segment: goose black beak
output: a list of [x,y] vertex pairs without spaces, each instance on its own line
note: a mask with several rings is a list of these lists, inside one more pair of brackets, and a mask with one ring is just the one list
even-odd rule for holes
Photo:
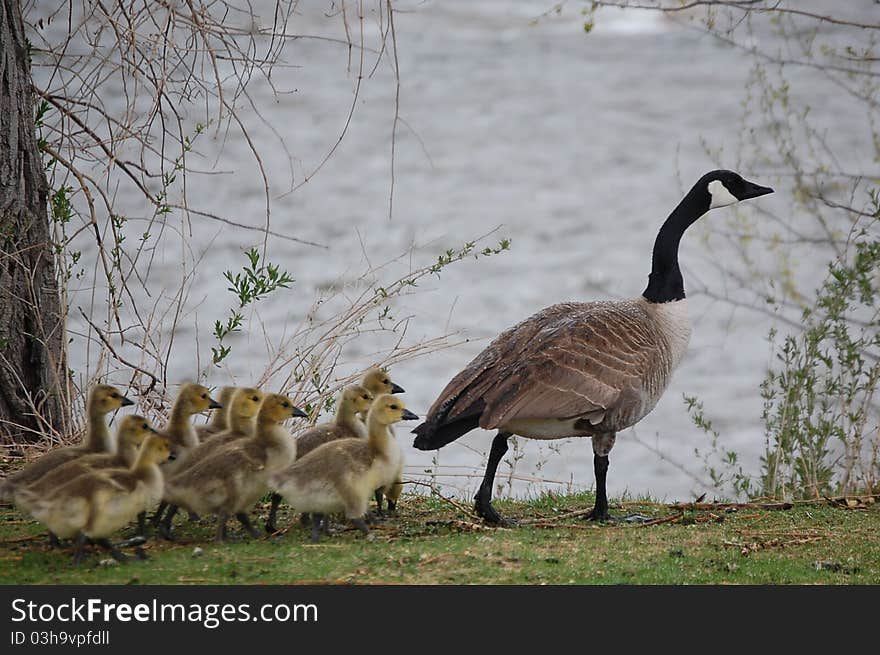
[[300,409],[296,407],[293,408],[292,416],[297,417],[309,419],[309,415],[307,413]]
[[775,192],[772,188],[759,185],[745,180],[745,186],[740,200],[744,200],[754,198]]
[[392,385],[391,390],[393,394],[400,394],[405,393],[405,389],[401,387],[401,386],[397,384],[392,382]]
[[121,401],[121,405],[122,407],[134,405],[136,403],[127,397],[123,396],[122,395]]
[[212,398],[209,398],[209,409],[222,409],[223,405]]
[[173,461],[177,459],[177,454],[173,451],[169,454],[168,461]]
[[403,412],[402,416],[402,420],[416,420],[420,419],[418,415],[406,409]]

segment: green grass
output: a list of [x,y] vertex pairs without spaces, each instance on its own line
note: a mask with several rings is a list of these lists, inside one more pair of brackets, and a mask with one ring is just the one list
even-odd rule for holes
[[[349,528],[312,546],[307,533],[290,514],[280,515],[279,526],[291,526],[284,535],[214,544],[214,526],[209,519],[194,523],[178,518],[176,544],[153,540],[145,547],[151,559],[110,566],[97,563],[107,555],[94,551],[80,567],[73,567],[69,550],[49,549],[41,527],[10,508],[0,508],[0,584],[286,584],[290,583],[567,584],[880,584],[880,506],[874,503],[850,510],[825,504],[802,504],[788,510],[686,510],[679,521],[641,527],[623,523],[598,525],[575,517],[559,518],[564,513],[593,506],[591,495],[573,496],[546,496],[527,502],[499,501],[499,511],[527,523],[513,529],[491,529],[478,524],[446,502],[418,496],[404,496],[398,516],[374,528],[375,541],[368,542]],[[636,512],[659,518],[678,515],[676,508],[648,502],[611,505],[616,515]]]

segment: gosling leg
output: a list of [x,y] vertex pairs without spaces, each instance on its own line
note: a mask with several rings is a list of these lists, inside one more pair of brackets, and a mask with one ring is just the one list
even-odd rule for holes
[[247,513],[243,512],[236,513],[236,517],[242,525],[248,532],[253,538],[259,538],[261,534],[252,524]]
[[324,521],[324,516],[320,514],[313,514],[311,516],[311,530],[310,539],[312,543],[320,543],[321,526]]
[[273,493],[271,497],[271,504],[269,514],[265,524],[265,529],[267,533],[272,534],[277,532],[276,521],[276,517],[282,497],[281,494]]

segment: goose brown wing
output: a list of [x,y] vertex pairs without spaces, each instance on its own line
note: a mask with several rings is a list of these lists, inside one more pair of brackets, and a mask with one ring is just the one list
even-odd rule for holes
[[564,419],[613,409],[623,396],[636,392],[656,352],[655,336],[651,334],[644,311],[631,302],[601,302],[584,304],[566,303],[549,307],[502,334],[450,382],[430,410],[424,425],[430,426],[432,419],[438,423],[447,424],[473,419],[481,427],[488,429],[498,427],[513,419]]

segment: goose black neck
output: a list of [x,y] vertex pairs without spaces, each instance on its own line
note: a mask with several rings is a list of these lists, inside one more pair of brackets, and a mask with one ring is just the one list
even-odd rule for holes
[[706,190],[695,186],[671,213],[658,232],[653,249],[652,268],[647,286],[642,296],[651,303],[662,303],[685,299],[683,280],[679,266],[678,253],[681,238],[686,229],[708,211],[710,198]]

